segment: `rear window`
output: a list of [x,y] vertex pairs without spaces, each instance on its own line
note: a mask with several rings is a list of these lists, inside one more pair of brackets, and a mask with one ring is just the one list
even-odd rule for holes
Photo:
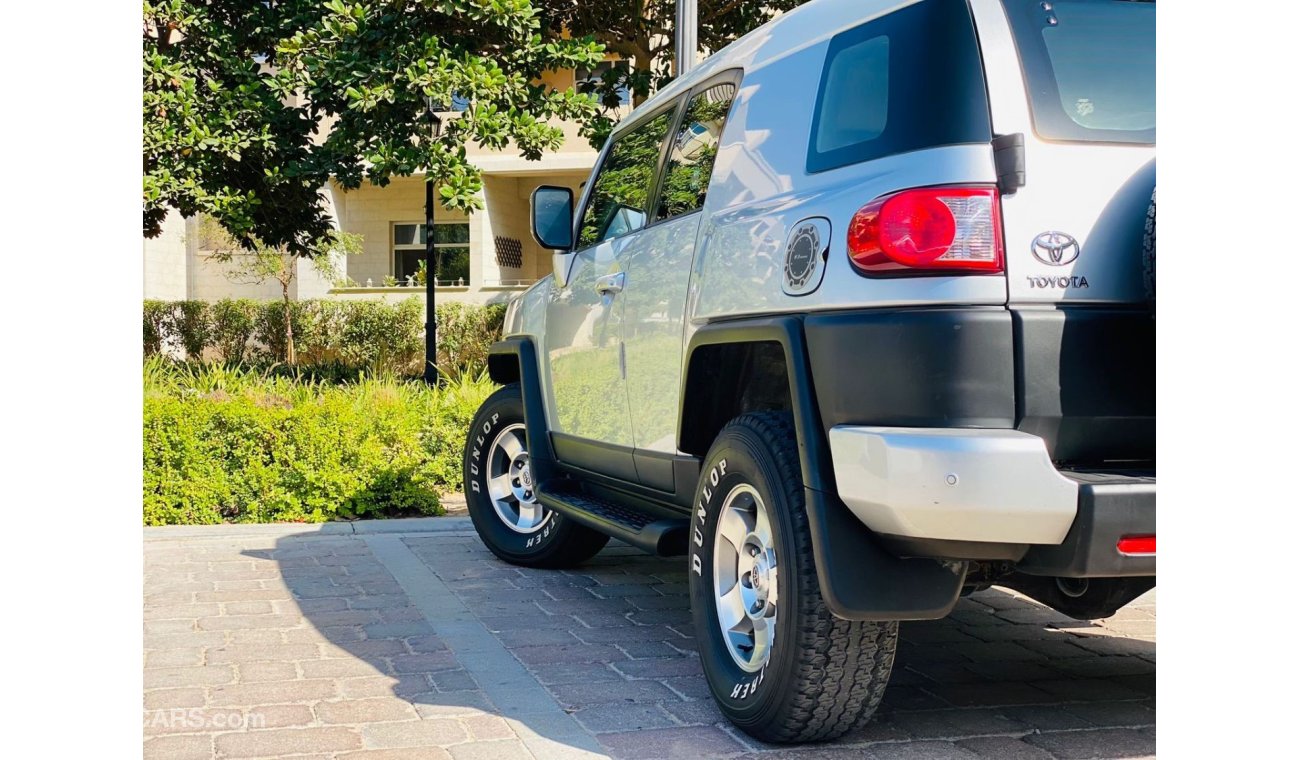
[[1047,140],[1154,144],[1156,139],[1155,66],[1155,3],[1123,0],[1003,0],[1014,34],[1027,81],[1035,131]]
[[816,101],[806,168],[811,173],[928,147],[964,143],[988,142],[992,139],[983,69],[970,13],[965,0],[925,0],[834,36],[829,45]]

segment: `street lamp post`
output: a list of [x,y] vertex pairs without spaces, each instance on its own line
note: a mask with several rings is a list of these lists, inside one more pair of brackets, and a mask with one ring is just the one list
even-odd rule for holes
[[[425,252],[426,274],[426,325],[424,381],[431,385],[436,383],[438,374],[436,366],[436,306],[435,289],[436,283],[434,217],[434,179],[426,167],[425,182],[425,228],[426,248]],[[437,105],[431,97],[425,97],[434,141],[440,137],[442,121],[437,114]]]

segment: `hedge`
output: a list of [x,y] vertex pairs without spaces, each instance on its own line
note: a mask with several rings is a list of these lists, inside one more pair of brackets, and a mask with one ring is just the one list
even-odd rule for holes
[[154,356],[144,365],[144,522],[148,525],[232,522],[323,521],[328,519],[442,514],[437,493],[461,490],[460,457],[472,416],[494,387],[486,378],[466,376],[432,389],[422,382],[370,377],[353,383],[333,384],[243,368],[173,362]]
[[[305,367],[338,367],[403,375],[422,375],[424,356],[423,307],[418,297],[399,302],[308,300],[291,302],[290,311],[298,364]],[[210,303],[199,301],[145,301],[143,311],[144,352],[146,357],[159,354],[228,363],[261,366],[281,361],[286,354],[283,302],[240,299]],[[505,305],[478,306],[452,303],[437,305],[438,335],[438,368],[449,377],[482,372],[490,344],[499,338],[505,310]]]

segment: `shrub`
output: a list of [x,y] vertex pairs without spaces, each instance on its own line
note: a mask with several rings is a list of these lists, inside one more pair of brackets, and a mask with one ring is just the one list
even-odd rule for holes
[[466,372],[473,374],[485,367],[489,348],[500,336],[506,309],[505,305],[473,306],[457,303],[449,303],[436,307],[438,344],[437,349],[438,367],[443,373],[455,378]]
[[201,301],[182,301],[175,304],[171,317],[172,333],[179,344],[185,351],[187,357],[194,359],[201,359],[205,348],[209,345],[211,334],[208,303]]
[[145,300],[143,307],[143,341],[144,355],[148,357],[158,354],[164,349],[166,340],[171,330],[170,321],[173,308],[173,303],[156,300]]
[[144,366],[144,522],[151,525],[187,523],[299,521],[315,522],[336,518],[441,514],[437,492],[461,489],[460,457],[471,416],[495,386],[483,378],[464,378],[434,390],[421,383],[378,378],[338,385],[236,368],[175,363],[153,357]]
[[257,322],[258,303],[249,299],[226,299],[210,305],[211,329],[210,336],[211,344],[225,361],[242,364],[248,351],[250,341],[254,334]]
[[[358,372],[422,375],[424,356],[424,318],[422,301],[414,296],[401,302],[308,300],[291,302],[289,306],[297,356],[297,367],[309,369],[321,376],[355,377]],[[144,308],[144,345],[146,356],[182,347],[191,359],[216,358],[226,363],[266,367],[284,361],[287,347],[283,301],[223,300],[215,303],[146,301]],[[488,347],[499,338],[505,311],[505,305],[479,306],[451,303],[437,306],[439,343],[437,363],[443,375],[453,380],[463,375],[476,376],[485,369]]]
[[424,339],[423,308],[419,299],[411,298],[394,305],[375,301],[349,302],[347,314],[343,319],[339,347],[342,361],[350,366],[366,367],[374,371],[407,374],[418,374],[422,372]]

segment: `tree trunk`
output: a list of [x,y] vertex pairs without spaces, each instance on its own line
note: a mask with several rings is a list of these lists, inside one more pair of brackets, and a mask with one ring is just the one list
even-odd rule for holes
[[291,300],[289,294],[289,286],[287,282],[282,282],[282,292],[284,303],[284,319],[286,342],[285,359],[287,364],[292,365],[296,365],[296,351],[291,317],[292,313]]
[[290,287],[293,277],[297,256],[288,256],[287,263],[282,253],[281,260],[281,269],[278,279],[281,285],[284,305],[284,321],[286,341],[285,348],[285,360],[288,365],[296,365],[296,351],[292,323],[292,304],[290,296]]

